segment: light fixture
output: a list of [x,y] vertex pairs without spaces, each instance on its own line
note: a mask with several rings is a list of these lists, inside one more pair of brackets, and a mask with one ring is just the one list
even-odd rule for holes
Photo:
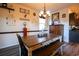
[[39,17],[45,19],[50,16],[50,15],[49,11],[46,11],[46,7],[44,2],[44,10],[40,12]]

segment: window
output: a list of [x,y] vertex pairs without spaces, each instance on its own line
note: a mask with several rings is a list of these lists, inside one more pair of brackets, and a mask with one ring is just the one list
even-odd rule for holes
[[46,23],[45,19],[39,18],[39,30],[44,30],[45,28],[45,23]]

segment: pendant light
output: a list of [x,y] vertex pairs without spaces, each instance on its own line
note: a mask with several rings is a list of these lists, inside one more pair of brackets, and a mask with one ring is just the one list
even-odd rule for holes
[[46,7],[44,2],[44,10],[40,12],[40,13],[39,17],[45,19],[50,16],[49,15],[48,11],[46,11]]

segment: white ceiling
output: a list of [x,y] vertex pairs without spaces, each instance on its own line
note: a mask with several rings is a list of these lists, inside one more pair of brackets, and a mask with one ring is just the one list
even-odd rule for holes
[[[45,3],[46,9],[47,10],[53,11],[63,8],[67,7],[71,5],[75,5],[71,3]],[[37,10],[43,10],[44,6],[44,3],[23,3],[21,4],[30,8],[36,9]],[[76,4],[76,3],[75,2],[75,4]],[[78,3],[78,5],[79,5],[79,4]]]

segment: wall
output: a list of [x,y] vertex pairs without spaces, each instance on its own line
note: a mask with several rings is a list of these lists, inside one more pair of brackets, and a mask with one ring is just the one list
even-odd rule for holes
[[[69,13],[70,13],[74,12],[79,13],[79,5],[75,4],[77,5],[70,5],[69,7],[63,8],[60,10],[55,11],[54,13],[57,12],[61,13],[59,15],[60,23],[63,24],[64,24],[64,40],[65,42],[69,42]],[[66,17],[64,18],[62,18],[62,14],[66,14]]]
[[69,12],[71,13],[76,12],[74,13],[79,13],[79,5],[75,4],[77,5],[73,5],[69,7]]
[[[34,9],[31,9],[27,7],[19,4],[10,4],[8,5],[11,8],[15,9],[15,11],[13,12],[13,11],[10,11],[10,13],[9,13],[9,10],[6,9],[0,8],[0,32],[7,32],[8,31],[8,32],[11,32],[11,31],[22,31],[23,25],[24,22],[26,22],[28,30],[37,30],[40,29],[38,28],[38,12],[35,10]],[[9,47],[9,46],[12,46],[18,44],[18,40],[17,40],[16,34],[0,34],[0,50],[1,48]],[[29,19],[29,21],[25,21],[25,20],[20,20],[21,17],[23,17],[25,15],[21,13],[20,13],[19,8],[23,8],[28,10],[30,10],[30,14],[27,15],[27,19]],[[34,35],[38,33],[28,33],[28,35]],[[36,16],[33,16],[33,12],[35,12],[36,13]],[[15,21],[14,23],[13,21]],[[21,33],[20,35],[22,35]],[[7,24],[8,21],[8,24]],[[8,18],[7,17],[8,17]],[[7,20],[8,19],[8,20]]]
[[[64,25],[64,40],[65,42],[69,42],[69,15],[68,8],[63,8],[63,9],[52,12],[52,14],[58,12],[59,12],[59,17],[60,23]],[[64,18],[62,18],[62,14],[66,14],[66,17]]]
[[[68,8],[66,8],[60,11],[60,21],[63,25],[64,23],[64,40],[65,42],[69,42],[69,15]],[[62,14],[66,14],[66,17],[64,18],[62,18]]]

